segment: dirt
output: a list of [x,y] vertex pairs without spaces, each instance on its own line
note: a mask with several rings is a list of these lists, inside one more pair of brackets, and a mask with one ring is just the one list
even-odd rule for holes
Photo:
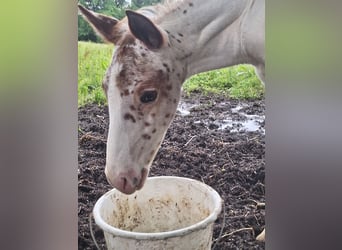
[[[198,93],[194,93],[189,96],[183,95],[183,110],[179,111],[171,125],[153,163],[149,176],[158,176],[167,175],[188,177],[199,180],[213,187],[221,196],[225,204],[225,224],[223,225],[223,212],[215,222],[213,238],[214,242],[218,241],[216,249],[265,249],[265,244],[254,239],[261,232],[265,224],[265,208],[257,204],[265,201],[265,168],[264,99],[244,101],[234,100],[220,96],[205,96]],[[79,135],[78,202],[79,232],[78,240],[79,249],[96,249],[90,235],[89,226],[89,215],[97,199],[111,188],[104,175],[106,140],[108,125],[108,110],[106,106],[88,105],[79,109]],[[93,223],[95,237],[101,248],[106,249],[102,231]],[[255,118],[254,127],[249,132],[244,125],[251,117]],[[220,231],[222,226],[224,226],[222,235]]]

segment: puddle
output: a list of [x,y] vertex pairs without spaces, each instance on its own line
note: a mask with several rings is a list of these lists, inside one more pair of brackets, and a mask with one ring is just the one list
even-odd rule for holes
[[217,121],[221,124],[220,125],[217,129],[222,130],[229,129],[231,133],[232,132],[238,132],[242,131],[251,132],[261,131],[264,135],[265,131],[264,128],[263,128],[259,125],[264,121],[265,117],[264,116],[254,115],[248,115],[244,113],[240,112],[239,115],[243,116],[247,119],[242,121],[241,120],[237,121],[235,121],[231,119],[225,119],[221,121]]
[[246,104],[240,104],[242,103],[238,104],[235,108],[233,108],[230,110],[234,113],[237,113],[242,109],[246,107],[248,107],[248,105]]
[[[208,119],[195,121],[194,124],[199,124],[203,123],[210,129],[224,130],[228,129],[231,132],[239,132],[243,131],[248,132],[254,132],[258,131],[265,135],[265,129],[261,127],[261,123],[263,123],[265,119],[265,115],[249,115],[242,111],[245,108],[249,105],[244,103],[240,103],[229,111],[218,114],[214,121]],[[181,116],[185,116],[190,115],[193,108],[200,106],[200,104],[188,103],[181,101],[179,105],[177,110]],[[229,105],[223,102],[216,105],[223,107]]]
[[188,103],[181,101],[178,106],[177,111],[180,115],[185,116],[190,115],[192,109],[199,106],[199,104]]

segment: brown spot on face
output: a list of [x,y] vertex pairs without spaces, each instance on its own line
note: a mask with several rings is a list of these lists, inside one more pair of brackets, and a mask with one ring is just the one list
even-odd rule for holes
[[142,138],[146,140],[150,140],[151,138],[151,136],[147,134],[143,134],[142,137]]
[[174,98],[173,103],[176,104],[177,100],[175,99]]
[[134,105],[131,105],[130,108],[132,111],[135,111],[136,109]]
[[150,123],[146,122],[143,124],[147,127],[151,125]]
[[124,85],[126,78],[126,69],[125,67],[120,71],[119,76],[118,74],[116,81],[117,79],[117,86],[122,87]]
[[129,95],[129,90],[127,89],[124,90],[124,94],[125,96]]
[[154,113],[152,113],[151,116],[154,117],[157,115]]
[[182,33],[178,33],[179,36],[183,37],[183,34]]
[[170,70],[169,66],[165,63],[163,63],[163,65],[167,70],[167,72],[170,72]]
[[193,3],[190,2],[189,5],[191,7],[193,7]]
[[134,117],[134,116],[129,113],[127,113],[124,115],[124,119],[127,120],[131,120],[134,124],[136,121]]
[[153,156],[155,152],[153,149],[150,153],[151,156]]
[[172,91],[172,85],[168,85],[167,84],[166,89],[170,91],[171,89]]
[[165,115],[165,118],[168,118],[172,115],[168,113],[168,114]]
[[152,131],[153,135],[156,131],[156,128],[155,127]]
[[181,41],[182,40],[176,39],[178,43],[181,43]]
[[185,10],[184,9],[183,14],[186,14],[187,12],[187,10]]
[[147,55],[145,53],[141,53],[141,56],[144,57]]
[[120,71],[119,76],[121,77],[125,77],[126,75],[126,69],[124,68]]
[[134,86],[136,86],[143,81],[141,80],[136,80]]

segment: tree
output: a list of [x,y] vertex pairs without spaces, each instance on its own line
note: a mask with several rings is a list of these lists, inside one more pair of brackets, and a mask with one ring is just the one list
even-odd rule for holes
[[161,2],[161,0],[132,0],[131,3],[131,8],[134,9],[138,9],[144,6],[147,6],[154,5]]
[[[131,9],[135,10],[144,6],[153,5],[162,1],[160,0],[132,0],[130,5],[128,0],[79,0],[79,3],[91,10],[100,13],[110,16],[112,16],[120,20],[125,16],[125,9]],[[101,42],[101,39],[98,37],[90,26],[82,17],[78,16],[78,40],[86,41]]]

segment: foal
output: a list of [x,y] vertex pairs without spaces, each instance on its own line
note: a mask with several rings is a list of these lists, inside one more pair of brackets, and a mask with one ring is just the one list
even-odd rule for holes
[[103,82],[103,86],[108,102],[110,122],[107,144],[106,165],[105,172],[108,182],[123,193],[131,194],[143,187],[151,164],[175,114],[181,94],[181,87],[186,78],[197,73],[238,64],[245,63],[254,65],[258,75],[264,83],[265,77],[264,34],[265,6],[265,0],[219,0],[215,1],[199,0],[181,0],[177,1],[168,1],[162,4],[151,7],[142,8],[135,12],[126,10],[127,17],[120,21],[114,18],[93,12],[79,5],[80,11],[101,37],[105,40],[116,45],[111,64],[108,69]]

